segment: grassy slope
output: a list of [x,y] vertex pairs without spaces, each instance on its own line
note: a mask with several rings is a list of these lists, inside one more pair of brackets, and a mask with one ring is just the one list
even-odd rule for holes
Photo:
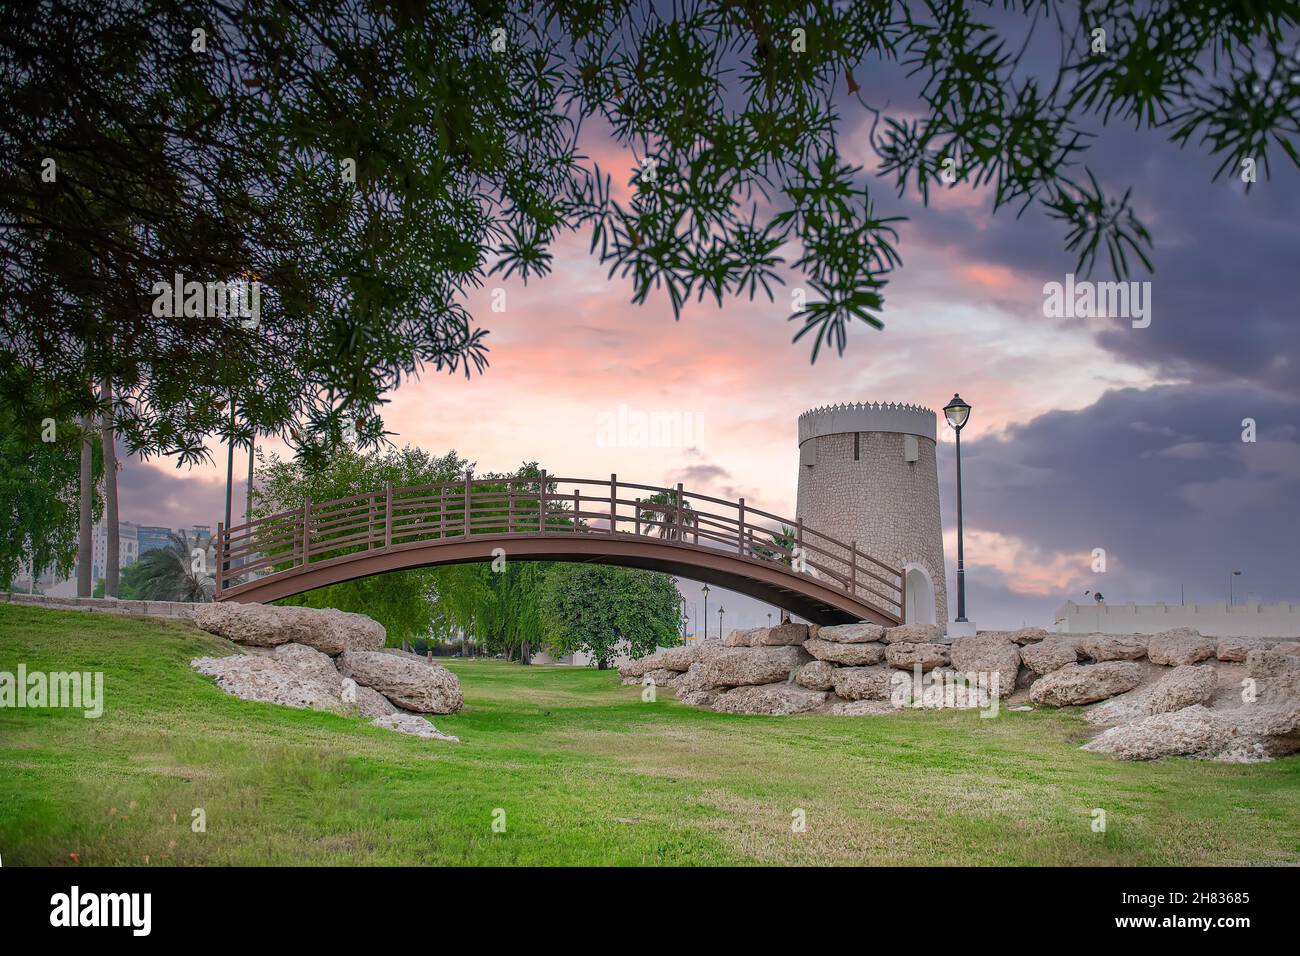
[[[570,864],[866,863],[879,864],[1262,864],[1300,861],[1300,758],[1247,767],[1174,760],[1150,764],[1123,763],[1076,749],[1087,728],[1075,713],[1009,713],[990,721],[969,713],[913,713],[877,718],[760,718],[713,714],[678,705],[667,691],[652,705],[610,672],[453,661],[466,693],[467,712],[434,719],[439,729],[461,736],[460,745],[421,740],[371,728],[362,720],[246,702],[229,697],[186,665],[193,656],[233,651],[232,645],[179,623],[0,605],[0,670],[103,670],[106,712],[96,721],[72,711],[0,710],[0,852],[4,865],[69,863],[74,852],[83,864],[305,863]],[[207,833],[190,832],[191,809],[206,809]],[[1092,833],[1091,810],[1106,809],[1108,831]],[[807,811],[807,833],[791,833],[793,809]],[[492,833],[492,812],[506,809],[507,832]]]

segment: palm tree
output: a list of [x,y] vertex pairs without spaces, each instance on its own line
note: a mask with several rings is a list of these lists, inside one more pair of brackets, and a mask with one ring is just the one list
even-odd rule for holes
[[791,559],[796,543],[796,529],[783,524],[779,532],[769,532],[773,548],[754,542],[752,546],[752,552],[755,557],[791,566]]
[[[752,552],[755,557],[791,566],[793,556],[797,541],[796,529],[783,524],[779,532],[770,532],[773,547],[769,547],[756,543],[752,544]],[[781,615],[780,624],[790,623],[790,612],[784,608],[780,608]]]
[[191,546],[185,533],[169,534],[169,543],[167,547],[148,552],[129,568],[123,577],[124,590],[129,590],[135,598],[146,600],[188,602],[207,602],[213,599],[213,579],[206,573],[194,570],[191,558]]
[[638,516],[641,522],[657,526],[657,534],[663,538],[673,540],[684,539],[686,530],[696,523],[690,504],[683,499],[679,500],[677,491],[664,490],[642,500],[640,504],[660,507],[638,508]]

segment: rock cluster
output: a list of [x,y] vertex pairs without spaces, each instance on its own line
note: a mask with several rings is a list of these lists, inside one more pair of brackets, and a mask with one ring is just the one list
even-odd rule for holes
[[1106,729],[1085,748],[1127,760],[1179,755],[1243,762],[1300,751],[1300,642],[1247,638],[1208,638],[1186,628],[1154,635],[1054,635],[1038,628],[990,632],[946,642],[941,626],[908,625],[891,628],[861,623],[826,627],[798,624],[733,631],[721,642],[674,648],[620,666],[624,683],[676,688],[678,701],[726,713],[776,715],[816,713],[840,716],[874,716],[910,706],[995,708],[999,699],[1018,695],[1015,703],[1054,707],[1087,706],[1087,720]]
[[456,741],[455,737],[440,733],[421,713],[454,714],[464,705],[458,679],[449,670],[418,655],[384,647],[387,632],[380,624],[363,615],[328,609],[223,603],[200,606],[194,615],[196,626],[242,645],[244,653],[220,658],[204,657],[190,662],[198,672],[215,678],[219,688],[242,699],[365,716],[376,726],[426,738]]
[[1178,756],[1229,762],[1254,762],[1300,751],[1300,646],[1291,642],[1249,638],[1206,638],[1187,628],[1153,636],[1146,645],[1148,673],[1140,687],[1088,710],[1088,720],[1107,728],[1083,748],[1133,761]]
[[[720,642],[677,647],[622,664],[619,668],[624,684],[648,684],[675,689],[679,701],[725,713],[779,715],[813,712],[849,716],[884,714],[899,706],[912,706],[917,675],[925,674],[962,684],[940,626],[912,625],[889,628],[867,622],[826,627],[788,623],[777,627],[734,630]],[[973,695],[949,696],[946,706],[980,706],[989,704],[988,695]],[[1006,643],[1011,650],[1000,655],[1013,687],[1019,657],[1014,644]],[[914,706],[945,706],[944,701],[927,695]]]

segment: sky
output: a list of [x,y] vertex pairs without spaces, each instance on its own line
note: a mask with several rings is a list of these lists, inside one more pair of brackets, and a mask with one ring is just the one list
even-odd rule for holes
[[[861,401],[909,401],[940,412],[939,459],[950,611],[955,607],[955,477],[952,432],[943,425],[941,407],[957,391],[974,407],[962,438],[968,616],[982,628],[1053,624],[1056,609],[1099,589],[1110,603],[1224,603],[1233,569],[1239,598],[1300,601],[1300,337],[1296,330],[1300,276],[1300,174],[1278,156],[1248,196],[1235,176],[1213,181],[1214,162],[1193,146],[1181,151],[1156,133],[1113,128],[1099,132],[1088,161],[1108,191],[1132,187],[1137,209],[1154,234],[1154,273],[1131,276],[1151,283],[1151,325],[1136,329],[1128,319],[1045,318],[1043,286],[1075,270],[1060,227],[1036,210],[992,212],[990,196],[963,185],[931,196],[929,208],[880,179],[870,178],[879,214],[907,216],[897,244],[904,263],[886,288],[885,330],[854,329],[844,355],[824,354],[812,365],[806,343],[792,344],[790,283],[776,297],[688,306],[677,322],[663,296],[632,306],[630,283],[609,276],[587,252],[589,235],[573,233],[555,246],[555,274],[528,284],[506,283],[505,311],[491,310],[492,279],[466,305],[489,333],[490,367],[470,379],[429,373],[396,389],[384,417],[395,444],[458,452],[489,472],[535,460],[553,473],[671,485],[748,502],[766,511],[793,515],[797,474],[796,420],[803,411],[825,404]],[[217,524],[222,512],[225,452],[213,441],[214,464],[180,471],[168,462],[128,460],[120,479],[123,518],[151,525]],[[679,414],[689,430],[675,448],[611,447],[603,426],[623,405],[631,412]],[[770,606],[714,588],[710,596],[710,629],[725,605],[727,629],[764,623]],[[864,108],[845,101],[842,146],[849,157],[874,169]],[[608,141],[594,141],[587,151],[619,181],[632,159]],[[699,585],[681,581],[689,608],[700,603]],[[907,98],[882,75],[881,86],[905,110]],[[1106,551],[1106,571],[1093,571],[1095,548]],[[1255,420],[1255,442],[1241,440],[1246,418]],[[1104,265],[1091,278],[1111,279]]]

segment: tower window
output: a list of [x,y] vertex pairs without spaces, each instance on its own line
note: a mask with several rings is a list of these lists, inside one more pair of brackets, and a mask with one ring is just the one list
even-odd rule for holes
[[854,432],[853,460],[857,461],[860,460],[860,432]]

